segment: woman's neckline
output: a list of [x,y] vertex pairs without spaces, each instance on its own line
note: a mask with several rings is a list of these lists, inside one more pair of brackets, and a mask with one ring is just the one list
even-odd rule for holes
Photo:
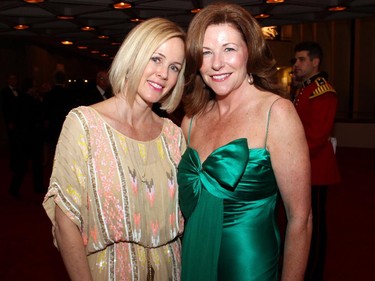
[[111,130],[122,136],[127,138],[129,140],[141,143],[146,143],[153,142],[159,139],[162,135],[165,129],[166,122],[166,118],[160,117],[163,121],[163,124],[161,129],[158,135],[155,137],[149,140],[139,140],[132,137],[126,135],[115,128],[107,121],[105,119],[100,112],[91,106],[82,106],[88,108],[93,111],[104,124],[110,128],[111,128]]

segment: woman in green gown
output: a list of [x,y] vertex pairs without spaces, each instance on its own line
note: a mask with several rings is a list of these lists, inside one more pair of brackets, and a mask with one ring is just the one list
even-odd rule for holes
[[185,116],[182,122],[182,128],[188,143],[188,147],[178,167],[178,178],[181,210],[186,220],[182,251],[182,281],[232,280],[245,281],[278,281],[279,271],[280,238],[274,213],[279,193],[284,203],[288,221],[284,249],[282,280],[302,281],[307,260],[312,227],[310,207],[310,171],[308,150],[303,129],[291,102],[279,96],[282,92],[274,79],[276,69],[274,60],[257,22],[245,9],[233,4],[211,4],[198,13],[189,26],[187,42],[187,93],[185,101]]

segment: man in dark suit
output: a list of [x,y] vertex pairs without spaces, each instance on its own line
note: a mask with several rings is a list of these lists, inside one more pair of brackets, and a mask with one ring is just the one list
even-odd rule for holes
[[67,78],[66,74],[62,71],[57,71],[54,75],[54,85],[50,91],[45,94],[44,102],[45,108],[46,117],[47,125],[46,136],[46,140],[50,148],[51,156],[55,155],[54,154],[55,150],[62,127],[64,121],[66,116],[69,112],[75,105],[75,101],[71,91],[67,87]]
[[113,96],[110,85],[108,77],[108,73],[105,71],[101,71],[97,73],[95,85],[90,87],[89,88],[86,94],[86,100],[85,104],[88,105],[94,104],[109,98]]
[[31,114],[29,100],[27,96],[18,87],[18,80],[16,74],[10,74],[8,77],[8,85],[1,91],[2,105],[2,109],[8,137],[10,157],[10,168],[12,175],[9,191],[12,196],[16,198],[20,197],[20,188],[26,174],[30,150],[29,140],[31,133],[31,126],[30,121]]

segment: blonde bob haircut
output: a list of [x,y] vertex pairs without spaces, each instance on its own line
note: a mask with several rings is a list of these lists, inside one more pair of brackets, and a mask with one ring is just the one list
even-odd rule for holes
[[[109,71],[109,78],[114,94],[117,95],[124,94],[130,105],[133,105],[140,81],[145,69],[156,49],[161,45],[170,39],[175,38],[180,38],[185,43],[185,32],[176,24],[164,18],[153,18],[143,22],[131,30],[123,42],[113,61]],[[176,84],[172,90],[160,101],[161,105],[161,109],[165,110],[169,113],[174,111],[180,103],[182,97],[185,81],[184,77],[185,65],[185,59],[179,73]]]

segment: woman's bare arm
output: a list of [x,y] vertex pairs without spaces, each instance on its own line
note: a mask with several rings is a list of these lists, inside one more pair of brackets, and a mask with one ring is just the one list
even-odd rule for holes
[[283,265],[282,276],[281,280],[303,281],[309,252],[312,228],[311,199],[310,170],[310,162],[308,148],[303,128],[299,118],[292,104],[286,100],[279,100],[273,106],[270,120],[268,149],[270,151],[272,164],[278,184],[281,196],[285,207],[287,218],[287,226],[285,240]]
[[72,281],[92,281],[92,279],[86,255],[85,249],[79,229],[77,227],[57,205],[55,211],[55,218],[56,222],[55,231],[55,235],[59,249],[68,273]]

